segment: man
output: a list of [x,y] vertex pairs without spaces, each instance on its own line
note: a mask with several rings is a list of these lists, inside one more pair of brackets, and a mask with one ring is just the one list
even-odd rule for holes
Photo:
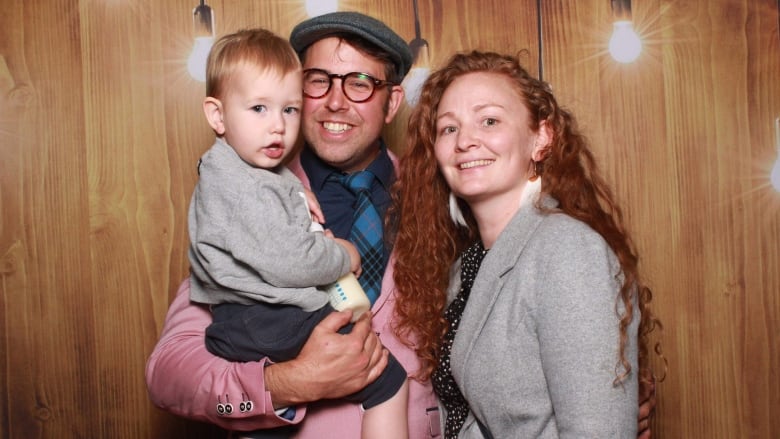
[[[373,317],[360,318],[348,335],[340,335],[337,330],[349,322],[350,313],[335,313],[319,324],[296,359],[284,363],[269,364],[265,361],[249,363],[231,363],[211,355],[204,348],[204,330],[212,320],[209,310],[188,302],[189,280],[183,282],[169,310],[162,336],[148,362],[146,374],[150,397],[157,406],[188,418],[214,423],[228,429],[245,431],[293,425],[292,436],[298,438],[359,438],[362,412],[359,405],[338,399],[361,389],[376,378],[387,364],[387,347],[411,375],[419,368],[415,353],[396,338],[390,326],[394,308],[392,272],[389,250],[385,248],[377,258],[379,267],[374,277],[381,292],[372,307]],[[298,25],[291,34],[290,41],[301,58],[305,79],[302,130],[306,147],[289,166],[317,195],[329,229],[338,237],[349,238],[356,206],[356,195],[339,181],[342,175],[368,170],[376,177],[369,190],[371,202],[382,217],[390,202],[388,190],[395,177],[395,159],[381,139],[381,130],[393,119],[403,100],[401,81],[410,68],[412,57],[406,42],[382,22],[358,13],[339,12],[310,19]],[[439,421],[437,405],[429,382],[421,383],[410,379],[409,400],[409,438],[439,437]],[[362,254],[364,266],[361,278],[372,278],[366,271],[366,256]]]

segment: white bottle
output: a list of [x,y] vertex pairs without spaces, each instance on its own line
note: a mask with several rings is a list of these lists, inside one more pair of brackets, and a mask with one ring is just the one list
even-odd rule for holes
[[330,305],[338,311],[353,310],[352,322],[356,321],[363,313],[369,310],[371,305],[367,296],[357,280],[354,274],[350,272],[340,278],[334,283],[325,287],[329,297]]

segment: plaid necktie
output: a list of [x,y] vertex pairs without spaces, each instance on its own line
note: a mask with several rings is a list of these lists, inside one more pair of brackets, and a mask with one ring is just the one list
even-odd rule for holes
[[340,177],[340,182],[356,196],[356,207],[349,239],[357,248],[361,257],[362,274],[358,279],[372,305],[380,295],[384,267],[383,230],[382,221],[375,207],[370,200],[370,188],[375,176],[369,171],[362,171]]

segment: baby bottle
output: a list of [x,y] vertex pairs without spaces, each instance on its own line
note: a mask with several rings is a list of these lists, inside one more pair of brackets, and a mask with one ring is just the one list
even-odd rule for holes
[[370,302],[364,291],[358,282],[354,274],[350,272],[340,278],[334,283],[327,286],[326,291],[329,297],[330,305],[338,311],[353,310],[352,322],[356,321],[362,314],[370,309]]

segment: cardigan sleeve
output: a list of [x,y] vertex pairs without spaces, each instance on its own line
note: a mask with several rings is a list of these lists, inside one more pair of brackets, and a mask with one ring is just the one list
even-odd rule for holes
[[[299,288],[323,285],[333,282],[350,270],[350,261],[347,251],[334,240],[321,233],[307,231],[312,221],[303,195],[294,189],[265,185],[247,191],[237,204],[227,245],[234,257],[256,270],[265,282],[276,287]],[[262,206],[257,206],[258,200],[262,200]]]
[[210,303],[234,302],[248,304],[258,301],[296,305],[307,311],[318,309],[327,303],[327,295],[316,288],[333,282],[350,271],[350,259],[348,253],[337,241],[317,232],[310,232],[311,219],[303,194],[303,187],[292,176],[288,178],[268,172],[259,173],[235,182],[222,183],[233,176],[222,171],[205,179],[206,168],[197,187],[190,208],[189,220],[191,241],[190,256],[192,271],[199,281],[193,285],[191,298],[199,302]]

